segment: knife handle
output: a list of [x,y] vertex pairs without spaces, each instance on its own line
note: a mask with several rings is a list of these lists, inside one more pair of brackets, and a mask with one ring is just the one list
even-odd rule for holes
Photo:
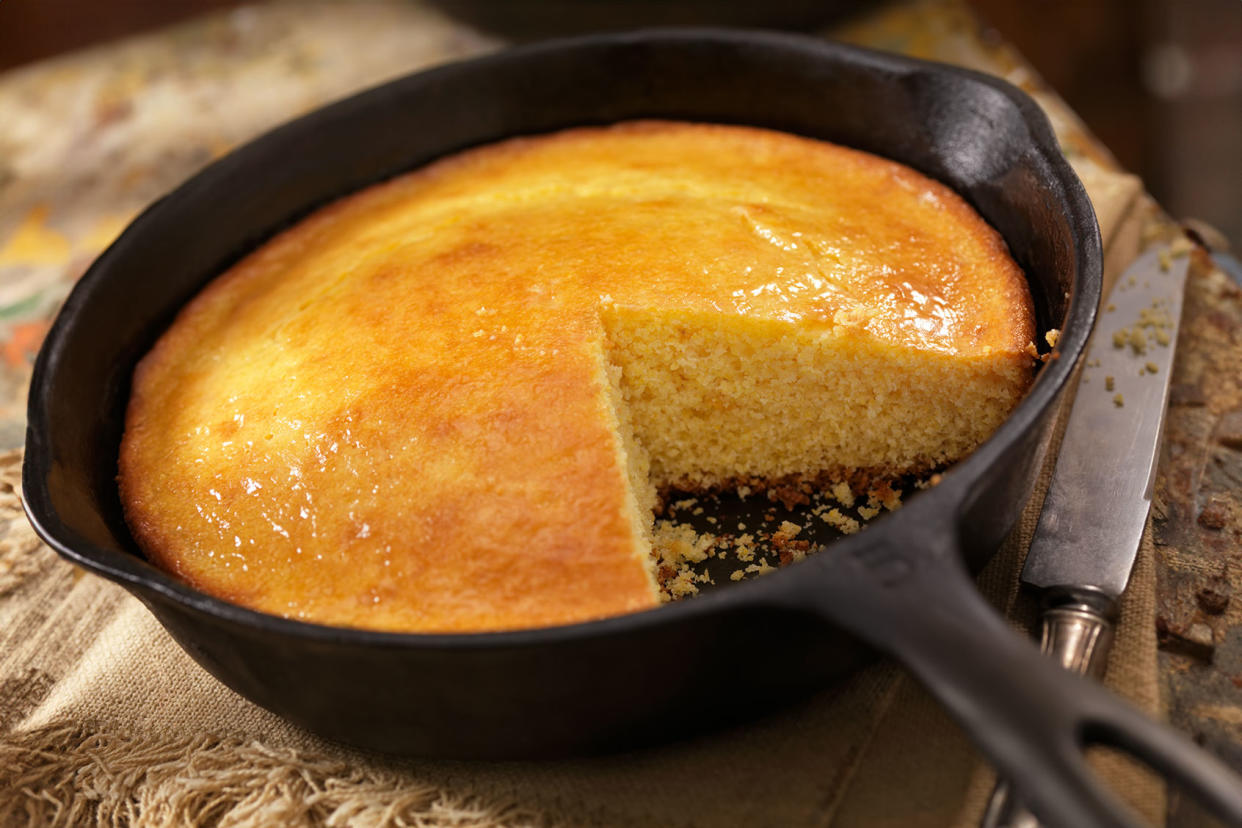
[[1092,587],[1064,587],[1047,590],[1043,602],[1041,650],[1054,658],[1067,670],[1102,680],[1113,640],[1113,623],[1117,614],[1117,602],[1101,591]]
[[[1041,651],[1056,660],[1064,669],[1099,680],[1103,678],[1114,637],[1113,623],[1117,615],[1117,604],[1112,598],[1094,587],[1059,587],[1047,590],[1043,597]],[[981,823],[981,828],[1039,828],[1040,822],[1013,797],[1007,782],[999,781],[990,796]]]

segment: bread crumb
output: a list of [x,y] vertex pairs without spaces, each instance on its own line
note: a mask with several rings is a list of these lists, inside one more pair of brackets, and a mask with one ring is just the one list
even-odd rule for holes
[[1105,385],[1106,391],[1114,391],[1115,387],[1115,378],[1111,375],[1105,377]]
[[853,506],[855,502],[855,496],[850,486],[844,482],[838,482],[832,486],[831,494],[842,506],[849,508]]
[[1115,406],[1119,408],[1124,406],[1124,399],[1122,394],[1118,393],[1113,398],[1113,402]]
[[663,601],[674,600],[699,593],[697,583],[711,583],[708,573],[696,573],[692,566],[715,555],[715,547],[720,539],[708,533],[699,534],[691,527],[666,520],[656,521],[652,534],[652,550],[656,565],[656,578]]
[[865,520],[869,521],[875,517],[880,513],[880,509],[863,506],[858,509],[859,515]]
[[1050,347],[1055,347],[1059,339],[1060,333],[1059,329],[1054,328],[1047,331],[1045,335],[1045,340]]
[[745,575],[744,570],[738,569],[740,570],[735,570],[731,573],[730,578],[733,581],[739,581],[743,579]]
[[810,541],[793,541],[777,550],[781,566],[785,566],[805,559],[810,550]]
[[1154,374],[1158,373],[1159,367],[1156,363],[1149,361],[1145,365],[1146,369],[1149,373]]
[[854,534],[860,530],[861,526],[858,521],[844,514],[838,508],[833,508],[821,517],[824,521],[846,535]]
[[748,533],[737,537],[734,543],[734,553],[737,559],[742,562],[748,562],[753,560],[755,556],[755,537]]
[[902,504],[900,492],[887,483],[876,488],[869,499],[869,506],[873,500],[878,500],[881,505],[886,509],[890,511],[896,511]]
[[653,532],[653,551],[657,554],[659,562],[676,565],[683,562],[698,563],[706,559],[716,540],[715,536],[708,534],[698,534],[691,527],[666,521],[658,521]]
[[663,588],[671,598],[675,599],[697,594],[700,590],[694,582],[693,573],[686,568],[676,573],[674,577],[663,584]]
[[1158,301],[1153,303],[1151,307],[1139,310],[1139,317],[1136,328],[1166,328],[1171,327],[1173,323],[1167,312],[1161,308]]

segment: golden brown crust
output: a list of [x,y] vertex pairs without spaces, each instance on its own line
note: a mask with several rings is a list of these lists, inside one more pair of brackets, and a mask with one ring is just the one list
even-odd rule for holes
[[950,190],[890,161],[818,142],[759,129],[650,122],[509,141],[459,155],[345,198],[280,234],[212,283],[186,307],[136,371],[120,461],[120,492],[134,536],[153,561],[207,592],[269,612],[328,623],[404,630],[467,631],[567,623],[653,606],[657,598],[634,528],[616,434],[606,425],[606,379],[598,358],[600,303],[784,321],[848,343],[857,337],[968,360],[1019,354],[1034,334],[1025,281],[996,235]]

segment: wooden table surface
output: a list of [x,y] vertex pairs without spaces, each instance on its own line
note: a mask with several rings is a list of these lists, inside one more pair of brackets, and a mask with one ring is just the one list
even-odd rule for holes
[[[141,208],[210,161],[259,132],[347,93],[434,63],[495,48],[500,41],[456,24],[436,10],[409,2],[359,3],[345,20],[326,2],[277,2],[209,16],[171,29],[0,74],[0,451],[21,446],[24,439],[24,406],[33,358],[60,303],[77,278]],[[1158,596],[1161,682],[1170,720],[1242,771],[1242,600],[1232,596],[1242,585],[1238,538],[1242,538],[1242,289],[1200,255],[1190,276],[1174,375],[1174,387],[1154,508],[1159,573]],[[1032,92],[1051,114],[1067,151],[1107,167],[1114,162],[1014,52],[956,2],[915,0],[893,4],[831,33],[870,46],[972,66],[1007,77]],[[1182,826],[1202,824],[1198,815],[1173,795],[1169,823]]]

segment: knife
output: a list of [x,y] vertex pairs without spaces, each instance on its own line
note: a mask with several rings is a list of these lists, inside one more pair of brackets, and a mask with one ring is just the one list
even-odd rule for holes
[[[1127,585],[1150,510],[1189,259],[1185,239],[1175,245],[1157,244],[1136,259],[1118,279],[1098,316],[1043,507],[1021,577],[1022,583],[1042,593],[1042,650],[1072,671],[1101,678],[1106,668],[1118,600]],[[984,828],[1026,828],[1039,825],[1032,815],[1010,798],[1004,782],[994,790],[982,822]]]

